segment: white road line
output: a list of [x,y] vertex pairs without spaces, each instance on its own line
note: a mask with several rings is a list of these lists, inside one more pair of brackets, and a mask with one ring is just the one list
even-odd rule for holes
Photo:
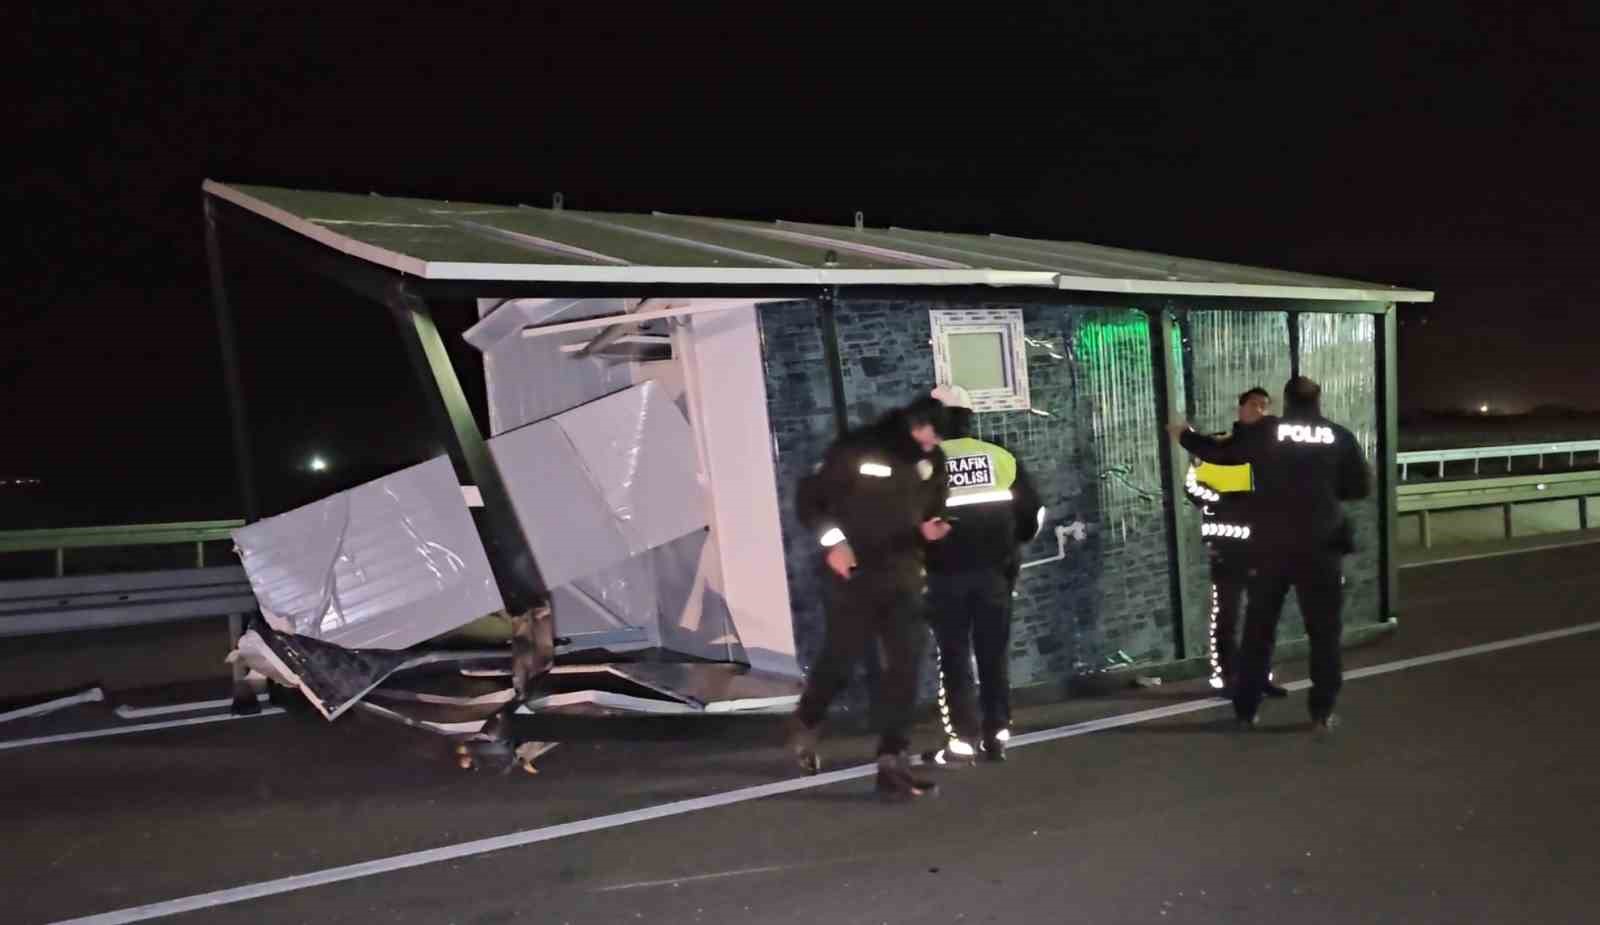
[[715,880],[741,876],[789,870],[810,865],[773,865],[667,879],[626,883],[609,886],[597,889],[591,892],[611,892]]
[[234,715],[226,714],[132,725],[22,739],[0,741],[0,751],[120,735],[187,726],[200,725],[261,716],[277,715],[284,712],[282,708],[268,707],[255,714]]
[[[301,890],[490,853],[835,784],[870,776],[877,771],[874,763],[808,777],[789,779],[635,810],[465,842],[343,866],[56,922],[51,925],[121,925],[233,904]],[[1217,698],[1207,698],[1020,735],[1011,739],[1010,747],[1021,747],[1221,707],[1228,702]],[[1600,621],[1358,669],[1345,673],[1348,681],[1599,631]],[[1309,681],[1297,681],[1285,686],[1294,690],[1309,688]]]
[[[127,705],[120,705],[115,708],[115,713],[119,718],[133,719],[164,715],[230,707],[234,702],[232,698],[219,699],[146,707],[135,707]],[[269,702],[269,695],[263,693],[256,696],[256,700],[260,703]]]

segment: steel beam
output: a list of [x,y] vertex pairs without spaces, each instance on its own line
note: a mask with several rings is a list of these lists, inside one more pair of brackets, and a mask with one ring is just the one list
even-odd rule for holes
[[842,438],[850,429],[849,412],[843,376],[843,371],[836,316],[838,291],[836,287],[823,290],[818,300],[819,310],[819,323],[833,406],[836,435]]
[[[1148,311],[1151,355],[1157,418],[1163,428],[1158,441],[1162,482],[1162,510],[1169,562],[1169,592],[1173,610],[1173,643],[1176,660],[1203,654],[1207,636],[1199,622],[1205,618],[1204,610],[1193,592],[1198,531],[1187,528],[1177,498],[1181,496],[1185,461],[1164,429],[1168,422],[1182,413],[1180,391],[1183,373],[1172,362],[1175,341],[1181,334],[1170,310]],[[1196,632],[1190,633],[1188,623],[1191,618],[1195,619]]]
[[260,518],[260,513],[249,436],[247,413],[237,346],[237,332],[228,290],[213,201],[209,195],[203,201],[205,221],[205,238],[214,311],[218,330],[225,384],[230,406],[230,418],[237,479],[245,519],[250,523]]
[[515,511],[501,473],[473,416],[427,302],[402,282],[390,288],[387,303],[398,325],[430,415],[463,485],[476,485],[485,505],[472,511],[487,557],[508,612],[513,615],[529,613],[546,605],[548,591]]
[[[247,522],[257,521],[261,515],[249,435],[247,411],[237,346],[237,330],[229,296],[213,198],[207,194],[203,199],[208,267],[225,381],[229,404],[237,483],[244,517]],[[235,660],[231,666],[233,713],[250,714],[259,712],[259,703],[248,683],[243,660]],[[246,614],[236,611],[228,615],[230,650],[237,645],[246,625]],[[58,552],[58,575],[62,573]]]
[[1289,346],[1291,369],[1291,377],[1298,377],[1301,373],[1301,352],[1300,311],[1291,310],[1287,314],[1287,331]]
[[[1379,435],[1377,484],[1379,505],[1380,587],[1380,612],[1386,619],[1397,620],[1400,606],[1399,596],[1398,487],[1400,481],[1398,467],[1399,430],[1398,421],[1398,309],[1392,302],[1381,317],[1376,340],[1377,372],[1380,378],[1377,392],[1378,402]],[[1424,519],[1424,536],[1428,536],[1428,525]]]

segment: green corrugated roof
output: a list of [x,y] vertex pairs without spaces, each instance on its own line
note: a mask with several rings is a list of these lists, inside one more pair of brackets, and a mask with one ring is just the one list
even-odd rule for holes
[[1072,290],[1313,299],[1430,301],[1433,293],[1371,283],[1068,242],[922,231],[724,219],[662,214],[607,213],[299,190],[206,182],[206,192],[349,255],[429,279],[568,281],[719,285],[860,284],[1024,286]]

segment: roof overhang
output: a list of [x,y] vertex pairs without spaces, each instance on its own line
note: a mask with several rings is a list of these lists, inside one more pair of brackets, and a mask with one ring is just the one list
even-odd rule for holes
[[[571,255],[605,257],[605,262],[573,263],[539,262],[535,260],[483,262],[427,259],[365,242],[338,229],[360,225],[394,227],[444,227],[418,223],[312,220],[227,184],[205,180],[204,192],[343,254],[422,280],[586,284],[734,286],[744,287],[855,286],[1009,287],[1144,295],[1316,300],[1351,302],[1432,302],[1433,292],[1376,286],[1317,277],[1303,283],[1268,281],[1206,281],[1095,275],[1057,271],[969,266],[931,255],[922,256],[922,266],[860,268],[854,267],[778,265],[749,266],[631,264],[573,246],[541,239],[538,246],[546,252],[560,249]],[[796,232],[789,223],[777,230],[749,229],[761,235],[823,247],[833,244],[843,250],[893,258],[912,256],[903,251],[865,245],[842,235],[833,239],[812,231]],[[729,229],[743,226],[719,220],[670,217]],[[1240,272],[1288,277],[1296,274],[1240,268]],[[947,245],[925,245],[941,253],[969,253]],[[1150,255],[1151,261],[1173,259]],[[977,259],[992,255],[971,253]]]

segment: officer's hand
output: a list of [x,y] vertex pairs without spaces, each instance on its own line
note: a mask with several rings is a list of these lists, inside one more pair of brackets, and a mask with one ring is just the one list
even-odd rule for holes
[[841,543],[830,548],[826,554],[826,561],[829,567],[842,579],[848,580],[857,563],[853,551],[847,543]]
[[1175,418],[1168,423],[1166,429],[1172,439],[1176,440],[1180,439],[1183,434],[1191,429],[1189,423],[1182,418]]
[[933,518],[924,522],[921,526],[921,533],[926,542],[936,542],[946,537],[951,531],[952,527],[950,523],[940,518]]

